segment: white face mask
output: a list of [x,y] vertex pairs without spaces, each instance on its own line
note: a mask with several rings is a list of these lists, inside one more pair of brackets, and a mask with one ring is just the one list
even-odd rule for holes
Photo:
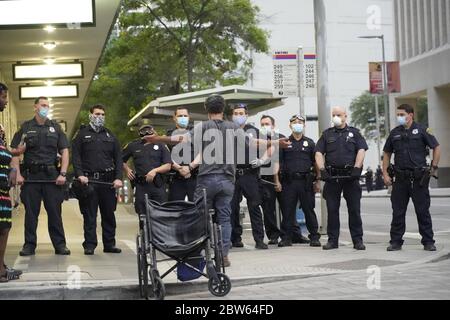
[[334,116],[332,120],[334,126],[337,127],[341,126],[342,124],[342,119],[340,117],[336,116]]
[[260,131],[262,135],[271,135],[272,133],[272,127],[267,125],[263,126],[262,126]]

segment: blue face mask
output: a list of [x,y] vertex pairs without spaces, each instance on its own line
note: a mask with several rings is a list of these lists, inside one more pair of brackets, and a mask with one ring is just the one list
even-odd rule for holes
[[407,122],[406,117],[407,116],[398,116],[397,118],[398,124],[403,126],[406,125]]
[[48,114],[49,110],[49,108],[39,108],[38,115],[42,118],[46,118]]
[[297,124],[292,124],[292,129],[293,133],[301,134],[302,133],[304,129],[304,125],[303,124],[295,123]]
[[186,128],[188,126],[189,122],[189,117],[177,117],[177,124],[182,128]]
[[233,116],[233,122],[240,126],[244,125],[245,124],[247,120],[247,116]]

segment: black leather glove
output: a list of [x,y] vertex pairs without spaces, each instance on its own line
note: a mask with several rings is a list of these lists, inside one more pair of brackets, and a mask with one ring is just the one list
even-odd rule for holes
[[351,177],[355,179],[360,179],[362,171],[362,168],[354,167],[353,168],[351,172]]
[[325,181],[330,181],[331,177],[326,169],[321,169],[320,172],[320,180]]

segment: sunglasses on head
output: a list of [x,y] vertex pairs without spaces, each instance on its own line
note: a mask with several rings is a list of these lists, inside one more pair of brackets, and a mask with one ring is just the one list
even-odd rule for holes
[[153,127],[147,127],[139,131],[139,135],[142,137],[149,135],[150,135],[154,134],[154,130]]
[[298,114],[296,115],[295,115],[290,118],[290,122],[292,122],[298,120],[305,122],[305,118],[302,116]]

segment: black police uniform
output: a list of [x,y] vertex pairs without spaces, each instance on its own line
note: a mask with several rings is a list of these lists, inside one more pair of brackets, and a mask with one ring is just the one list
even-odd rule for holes
[[[194,197],[197,180],[198,168],[191,173],[190,178],[185,178],[176,171],[172,170],[170,174],[171,177],[169,185],[169,193],[168,197],[169,201],[181,200],[185,200],[187,195],[189,201],[194,201]],[[183,160],[179,165],[183,166],[187,166],[193,161],[195,157],[194,152],[194,144],[187,142],[185,143],[181,143],[174,146],[169,146],[169,150],[172,152],[176,152],[178,157]],[[175,130],[177,134],[183,134],[193,129],[190,126],[187,130],[179,129],[175,128],[167,130],[166,135],[171,137]],[[187,155],[183,154],[185,150],[189,150],[191,152]]]
[[165,144],[157,144],[147,143],[141,139],[137,139],[128,144],[123,151],[123,161],[127,162],[131,157],[133,160],[136,178],[134,183],[136,188],[135,193],[135,209],[137,214],[145,214],[145,194],[148,194],[149,199],[162,203],[167,200],[166,192],[163,184],[157,186],[152,182],[146,182],[145,177],[148,172],[165,164],[171,163],[170,152]]
[[[243,241],[241,237],[243,232],[239,217],[240,209],[240,203],[244,195],[247,200],[247,205],[250,218],[253,237],[257,244],[263,242],[264,236],[264,231],[262,213],[259,206],[262,204],[262,198],[259,189],[259,168],[252,168],[251,161],[250,156],[257,155],[256,150],[250,151],[251,146],[247,143],[245,146],[245,159],[243,164],[239,164],[239,161],[237,162],[235,188],[233,198],[231,204],[232,212],[231,214],[232,230],[231,240],[233,244]],[[248,134],[252,134],[255,138],[259,136],[259,130],[252,125],[246,124],[243,129]],[[236,151],[236,155],[239,160],[240,154],[239,156]]]
[[[21,173],[26,180],[54,180],[58,177],[59,173],[57,166],[57,155],[60,151],[69,147],[67,139],[59,124],[52,120],[47,119],[43,125],[38,124],[35,118],[25,122],[14,136],[10,147],[17,148],[23,138],[26,145]],[[42,199],[48,216],[48,228],[50,237],[53,245],[56,250],[60,250],[66,248],[66,242],[61,214],[61,206],[64,199],[64,193],[63,186],[59,186],[54,183],[25,183],[21,190],[21,199],[25,207],[25,241],[24,248],[33,252],[37,244],[37,239],[36,232]]]
[[[101,128],[98,133],[89,125],[80,128],[78,133],[72,142],[72,158],[75,177],[86,176],[91,181],[112,183],[115,179],[122,179],[123,161],[122,163],[121,149],[117,139],[107,128]],[[115,239],[116,221],[114,213],[116,209],[117,199],[115,189],[111,186],[92,183],[93,191],[87,198],[79,199],[79,206],[84,218],[84,234],[85,240],[83,244],[84,249],[94,250],[98,244],[96,230],[97,212],[100,207],[102,231],[102,238],[104,249],[108,250],[115,247],[116,242]]]
[[[328,242],[334,245],[338,246],[340,224],[339,213],[342,192],[347,203],[349,218],[349,226],[353,244],[363,243],[363,233],[362,222],[360,214],[360,203],[362,192],[359,182],[359,178],[349,178],[326,181],[323,192],[323,196],[326,201],[328,213],[328,224],[327,228],[328,238]],[[328,172],[331,176],[350,176],[355,163],[358,151],[362,149],[367,150],[368,148],[367,144],[358,129],[346,125],[346,128],[340,129],[333,127],[324,131],[317,143],[315,151],[325,155],[325,165]]]
[[407,129],[403,126],[398,126],[392,130],[384,146],[384,152],[389,153],[395,153],[394,162],[395,160],[394,171],[395,177],[391,197],[393,216],[390,233],[391,239],[390,244],[402,246],[403,242],[402,238],[405,232],[405,217],[409,200],[411,198],[414,204],[423,245],[434,244],[432,226],[432,222],[429,210],[430,204],[430,196],[428,187],[429,183],[429,178],[425,170],[427,165],[426,160],[428,153],[428,148],[433,149],[439,145],[438,141],[431,133],[427,132],[427,128],[420,124],[413,122],[411,127]]
[[314,154],[315,144],[313,140],[304,136],[298,141],[291,135],[289,139],[291,146],[281,151],[281,170],[283,201],[283,208],[282,212],[283,216],[281,227],[282,237],[283,241],[290,242],[293,237],[292,233],[296,219],[297,202],[299,201],[302,209],[305,215],[306,225],[309,232],[309,238],[314,241],[319,240],[320,236],[318,232],[318,224],[316,215],[314,211],[315,205],[315,199],[313,187],[313,183],[315,179],[314,168],[315,159]]

